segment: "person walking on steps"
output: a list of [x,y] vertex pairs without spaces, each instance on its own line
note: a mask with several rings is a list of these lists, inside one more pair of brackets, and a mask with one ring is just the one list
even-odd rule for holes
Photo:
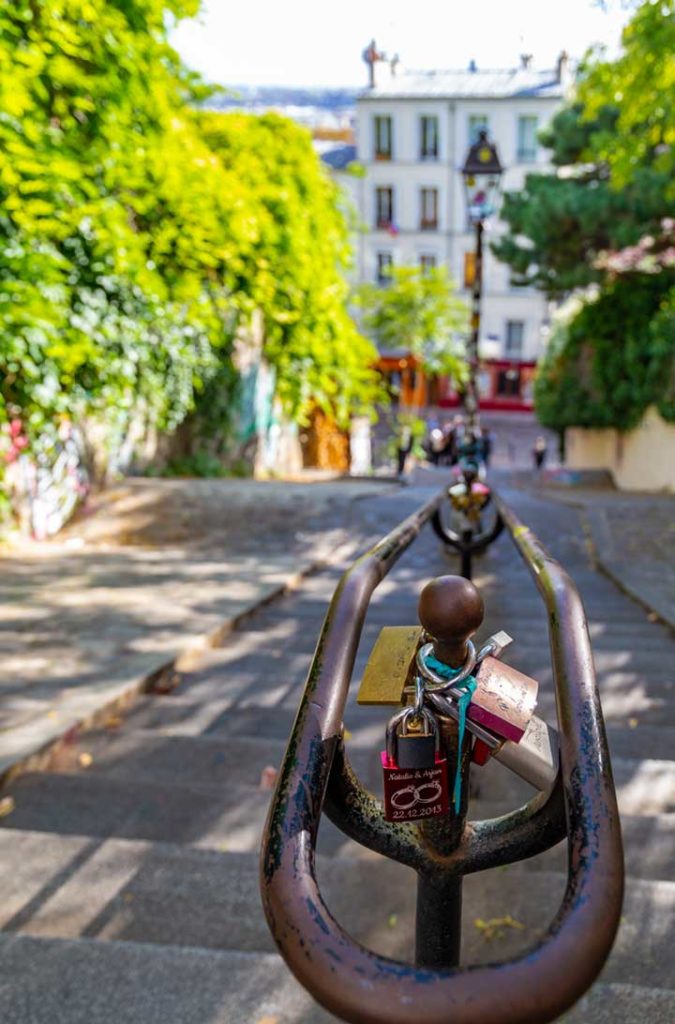
[[547,452],[547,443],[545,437],[539,436],[536,440],[532,450],[535,471],[539,472],[545,464]]
[[397,470],[399,477],[403,474],[407,458],[412,449],[413,443],[412,428],[407,424],[402,424],[399,428],[397,455]]

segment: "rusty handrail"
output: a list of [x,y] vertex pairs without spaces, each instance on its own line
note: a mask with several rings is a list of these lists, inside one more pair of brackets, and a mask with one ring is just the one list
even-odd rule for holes
[[[342,577],[326,616],[267,821],[261,859],[261,884],[266,917],[281,953],[300,982],[329,1010],[354,1024],[408,1024],[414,1019],[436,1024],[544,1024],[560,1015],[584,993],[598,974],[610,950],[619,923],[623,890],[623,861],[618,813],[586,622],[578,592],[566,573],[501,499],[497,503],[510,535],[533,575],[547,608],[560,731],[561,768],[568,837],[568,883],[561,907],[540,942],[510,962],[440,970],[417,967],[376,955],[355,942],[332,917],[318,890],[314,868],[316,838],[332,765],[341,740],[342,718],[361,629],[372,592],[444,499],[441,491],[354,564]],[[411,851],[410,826],[392,826],[401,846],[401,861]]]

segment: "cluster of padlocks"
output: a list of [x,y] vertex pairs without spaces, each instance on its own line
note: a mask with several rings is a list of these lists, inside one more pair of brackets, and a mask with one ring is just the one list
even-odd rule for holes
[[[386,746],[382,754],[385,817],[391,821],[413,821],[447,814],[452,807],[459,811],[461,749],[465,729],[470,737],[472,763],[483,766],[492,756],[506,764],[537,789],[548,789],[555,781],[558,764],[557,733],[534,715],[539,683],[498,659],[512,638],[502,631],[492,635],[477,649],[470,638],[483,621],[483,605],[477,590],[468,580],[447,575],[434,580],[422,590],[419,607],[420,626],[383,628],[372,650],[357,697],[359,704],[400,706],[386,727]],[[441,740],[440,719],[455,719],[459,736],[454,788],[451,794],[447,758]]]
[[448,488],[448,495],[453,511],[458,517],[458,526],[460,531],[469,530],[473,532],[482,532],[482,513],[491,500],[490,488],[478,478],[478,469],[470,463],[457,474],[458,479]]

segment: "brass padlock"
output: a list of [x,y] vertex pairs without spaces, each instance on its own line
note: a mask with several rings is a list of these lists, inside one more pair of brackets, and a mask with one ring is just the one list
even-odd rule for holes
[[417,651],[423,636],[423,628],[419,626],[383,627],[373,647],[364,671],[356,702],[361,705],[400,705],[404,702],[406,686],[411,686],[414,693],[413,680],[411,674],[414,670]]
[[477,521],[482,511],[490,500],[490,489],[478,480],[467,485],[463,480],[448,488],[448,494],[452,504],[456,510],[465,514],[470,521]]

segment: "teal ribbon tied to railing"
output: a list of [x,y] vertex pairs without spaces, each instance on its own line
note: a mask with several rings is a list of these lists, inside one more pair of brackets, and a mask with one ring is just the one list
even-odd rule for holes
[[[462,759],[461,754],[465,731],[467,710],[476,689],[477,683],[475,677],[470,675],[455,685],[464,692],[456,701],[458,708],[458,751],[453,794],[453,807],[458,814],[461,801],[462,769]],[[425,659],[425,664],[432,670],[446,679],[451,680],[459,674],[462,669],[454,669],[429,654]]]

